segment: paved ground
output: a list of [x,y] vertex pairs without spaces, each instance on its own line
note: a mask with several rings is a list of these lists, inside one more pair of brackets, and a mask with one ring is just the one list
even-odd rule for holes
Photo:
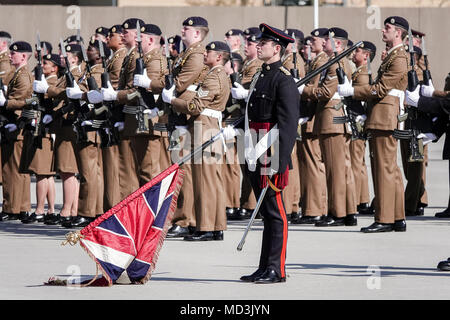
[[[425,211],[425,216],[408,218],[408,229],[406,233],[361,234],[359,229],[372,223],[373,217],[359,215],[357,227],[318,228],[313,226],[290,225],[287,258],[287,283],[268,285],[245,284],[238,280],[241,275],[252,273],[256,267],[259,255],[262,225],[258,220],[249,235],[243,250],[239,253],[236,249],[247,222],[230,222],[223,241],[195,243],[174,239],[166,239],[152,278],[146,285],[118,285],[108,288],[87,288],[79,289],[43,286],[44,282],[51,276],[67,277],[71,275],[91,276],[95,274],[95,264],[79,246],[60,246],[68,229],[40,224],[25,225],[16,221],[0,223],[0,284],[0,299],[134,299],[157,299],[172,300],[185,299],[240,300],[269,299],[273,300],[382,299],[448,299],[450,295],[450,273],[436,271],[438,261],[450,257],[450,219],[434,219],[434,213],[446,207],[448,196],[448,163],[441,160],[442,142],[431,146],[427,180],[427,187],[430,205]],[[61,185],[59,181],[57,202],[61,204]]]

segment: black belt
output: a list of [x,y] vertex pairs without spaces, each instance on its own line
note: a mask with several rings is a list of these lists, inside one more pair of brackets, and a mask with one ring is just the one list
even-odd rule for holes
[[155,123],[153,126],[153,130],[157,131],[166,132],[168,131],[167,125],[163,123]]

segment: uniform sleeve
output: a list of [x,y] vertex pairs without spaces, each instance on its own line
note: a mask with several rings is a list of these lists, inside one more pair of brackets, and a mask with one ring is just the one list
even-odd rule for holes
[[323,85],[317,86],[305,86],[302,94],[302,98],[314,100],[319,101],[326,101],[330,100],[337,91],[338,81],[336,73],[337,66],[334,64],[329,68],[325,79],[322,84]]
[[26,74],[22,74],[24,75],[18,77],[13,91],[8,96],[6,109],[11,110],[22,109],[26,105],[25,100],[31,97],[32,91],[32,84],[31,77]]
[[164,77],[167,63],[166,65],[165,59],[162,58],[158,59],[152,59],[146,66],[147,71],[147,75],[151,80],[150,90],[154,93],[157,94],[161,93],[165,85],[165,75]]
[[197,53],[192,53],[186,61],[183,66],[180,73],[175,77],[174,81],[176,88],[176,92],[180,93],[184,92],[188,87],[189,85],[193,84],[203,70],[203,54]]

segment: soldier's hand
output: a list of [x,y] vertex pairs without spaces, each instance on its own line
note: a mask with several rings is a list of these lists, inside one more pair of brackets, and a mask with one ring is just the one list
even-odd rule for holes
[[74,87],[67,87],[66,90],[66,94],[69,99],[80,100],[83,94],[83,91],[81,90],[76,82],[74,82]]
[[305,87],[305,84],[302,84],[302,85],[298,87],[298,91],[300,95],[302,94]]
[[53,117],[49,114],[45,114],[47,115],[44,115],[42,122],[45,124],[48,124],[53,121]]
[[431,80],[428,86],[426,85],[422,85],[421,88],[421,92],[422,96],[428,97],[432,97],[435,90],[435,89]]
[[117,91],[114,90],[110,82],[108,80],[108,87],[106,88],[102,88],[101,90],[102,96],[102,100],[105,101],[113,101],[117,100]]
[[410,106],[417,107],[420,96],[419,89],[420,91],[420,86],[417,86],[415,90],[411,92],[411,91],[406,90],[406,104]]
[[298,120],[298,125],[302,125],[308,121],[309,119],[309,117],[303,117]]
[[46,93],[49,87],[49,86],[44,76],[45,75],[42,75],[41,80],[34,80],[33,83],[33,91],[37,93]]
[[230,140],[234,138],[235,136],[239,135],[239,131],[230,125],[229,125],[224,128],[223,127],[222,135],[225,140]]
[[0,91],[0,106],[4,106],[6,102],[6,99],[3,93],[3,91]]
[[114,125],[115,128],[118,128],[118,131],[123,131],[124,129],[124,122],[116,122]]
[[93,122],[92,124],[92,121],[88,120],[86,120],[82,122],[81,124],[82,128],[84,126],[92,126]]
[[367,116],[363,114],[361,115],[356,116],[355,121],[360,123],[362,125],[364,124],[367,118]]
[[175,85],[174,85],[169,89],[163,89],[162,94],[162,98],[165,103],[169,103],[170,104],[173,98],[175,98],[174,92],[175,90]]
[[10,132],[16,131],[17,130],[17,126],[15,124],[11,123],[10,124],[6,124],[5,126],[5,130],[6,129]]
[[138,74],[134,75],[133,84],[135,86],[145,88],[147,89],[150,88],[151,83],[151,79],[147,76],[147,72],[145,68],[144,71],[142,75]]
[[436,135],[432,133],[420,133],[417,137],[418,139],[422,139],[423,141],[423,145],[425,145],[437,139]]
[[103,97],[102,93],[98,90],[90,90],[87,94],[88,101],[93,104],[101,103],[103,101]]
[[143,111],[143,113],[148,115],[150,119],[154,118],[158,116],[158,113],[159,109],[155,107],[156,108],[151,109],[147,109]]
[[353,96],[354,94],[354,88],[353,88],[351,83],[348,80],[346,76],[345,79],[344,84],[339,84],[338,87],[338,92],[340,96],[344,97]]
[[250,90],[245,89],[242,85],[236,82],[234,82],[233,86],[231,89],[231,93],[233,98],[239,100],[245,99],[248,97],[249,91]]

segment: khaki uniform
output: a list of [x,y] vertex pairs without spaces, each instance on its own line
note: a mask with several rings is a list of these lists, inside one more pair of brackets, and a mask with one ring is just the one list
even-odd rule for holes
[[[206,75],[207,68],[203,63],[203,55],[205,48],[201,41],[191,45],[183,52],[178,55],[173,66],[173,71],[175,90],[178,94],[178,98],[185,101],[190,101],[198,94],[195,90],[199,83],[201,83]],[[180,166],[185,173],[177,204],[177,208],[174,214],[173,222],[182,227],[196,227],[196,218],[194,206],[194,200],[192,196],[194,192],[193,186],[192,167],[192,163],[188,162]],[[188,149],[188,152],[192,151],[190,142],[184,135],[182,138],[184,144],[183,149]]]
[[[2,165],[3,187],[3,213],[18,214],[21,212],[26,212],[31,209],[30,196],[30,175],[19,173],[19,169],[20,159],[23,147],[23,129],[18,129],[7,133],[7,141],[2,140]],[[16,70],[8,85],[7,94],[6,98],[7,102],[2,111],[3,115],[8,119],[8,123],[16,123],[16,119],[20,116],[22,110],[26,105],[25,100],[32,97],[32,85],[33,77],[25,65]]]
[[[203,157],[196,157],[193,159],[192,172],[194,203],[197,230],[202,231],[215,231],[226,230],[225,200],[222,173],[223,148],[220,140],[209,147],[202,153]],[[218,65],[210,69],[204,80],[201,84],[195,97],[190,100],[174,99],[173,104],[177,112],[182,112],[190,115],[188,127],[192,137],[194,137],[192,147],[195,148],[200,146],[219,132],[219,121],[221,121],[221,113],[225,108],[231,89],[229,79],[222,65]]]
[[[48,129],[43,129],[47,131],[42,135],[42,148],[37,148],[33,142],[32,132],[28,130],[25,131],[24,136],[24,143],[19,170],[21,171],[19,172],[39,175],[50,176],[55,174],[54,163],[54,141],[51,135],[48,131]],[[54,86],[58,81],[57,75],[53,75],[45,78],[49,86]],[[48,94],[44,98],[48,98]]]
[[[327,69],[326,75],[322,75],[318,87],[305,87],[302,96],[314,100],[318,100],[315,116],[315,120],[313,129],[313,133],[319,136],[319,142],[325,167],[328,197],[328,213],[338,218],[344,217],[348,214],[353,214],[357,212],[356,208],[355,187],[353,173],[351,169],[351,165],[349,147],[351,138],[344,124],[333,124],[333,118],[337,116],[344,116],[344,108],[342,104],[338,111],[336,109],[341,102],[339,96],[336,96],[338,83],[337,73],[336,75],[337,64],[334,64]],[[347,59],[342,59],[341,65],[348,78],[351,78],[351,70]]]
[[[302,126],[301,130],[302,134],[302,141],[298,144],[299,156],[299,166],[301,185],[301,202],[302,214],[306,216],[319,216],[327,214],[327,188],[325,170],[319,143],[318,135],[313,132],[315,120],[315,112],[317,101],[313,101],[302,94],[302,99],[310,116],[310,120]],[[326,63],[328,59],[325,53],[321,51],[314,59],[311,63],[310,71],[314,70]],[[319,86],[320,75],[316,75],[304,88],[310,90]]]
[[354,98],[360,100],[368,100],[368,118],[366,122],[366,128],[371,136],[369,143],[371,154],[371,162],[373,160],[375,201],[375,221],[381,223],[393,223],[397,220],[405,219],[404,202],[404,191],[401,171],[397,164],[397,141],[392,135],[393,130],[397,128],[399,109],[399,98],[393,94],[392,89],[403,91],[407,88],[408,57],[402,44],[391,48],[382,63],[378,71],[378,75],[374,85],[365,85],[354,88]]
[[[368,179],[367,168],[365,161],[365,140],[358,139],[350,141],[350,149],[351,165],[355,181],[355,186],[356,198],[357,204],[368,203],[370,202],[368,183]],[[354,86],[365,85],[369,83],[369,76],[367,68],[367,64],[362,66],[358,67],[352,75],[352,85]]]

